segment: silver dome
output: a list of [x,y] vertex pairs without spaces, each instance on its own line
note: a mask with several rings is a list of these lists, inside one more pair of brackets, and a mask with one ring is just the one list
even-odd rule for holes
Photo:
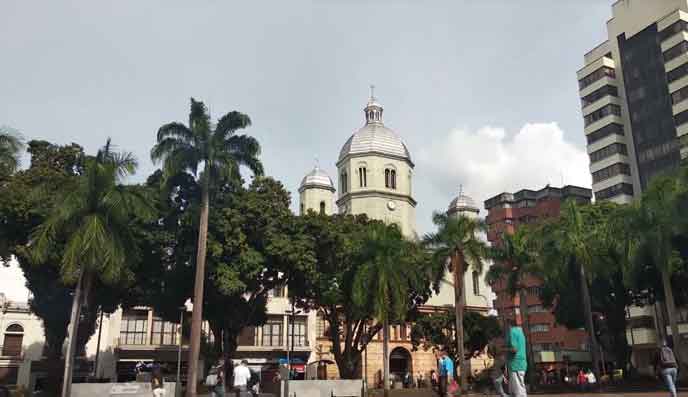
[[316,165],[313,170],[306,175],[302,180],[299,188],[299,192],[308,187],[315,187],[335,191],[334,184],[332,180],[326,172],[321,169]]
[[374,97],[371,97],[365,109],[366,120],[366,124],[356,132],[349,138],[341,149],[338,161],[341,161],[349,155],[354,155],[372,153],[387,155],[404,159],[412,163],[410,153],[405,144],[397,134],[389,128],[385,127],[382,121],[382,114],[383,108]]
[[448,213],[462,212],[466,211],[473,212],[479,212],[479,208],[476,206],[475,202],[472,198],[468,196],[463,194],[459,194],[456,198],[453,199],[449,205],[448,209]]

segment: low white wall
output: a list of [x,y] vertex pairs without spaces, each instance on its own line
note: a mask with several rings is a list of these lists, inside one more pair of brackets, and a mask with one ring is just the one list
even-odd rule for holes
[[363,381],[359,380],[299,380],[286,382],[286,388],[282,387],[282,397],[347,397],[358,397],[362,396]]
[[[72,385],[72,390],[71,397],[91,397],[95,396],[124,397],[149,397],[153,396],[150,383],[131,382],[129,383],[77,383]],[[167,382],[163,384],[166,391],[166,397],[175,397],[175,382]]]

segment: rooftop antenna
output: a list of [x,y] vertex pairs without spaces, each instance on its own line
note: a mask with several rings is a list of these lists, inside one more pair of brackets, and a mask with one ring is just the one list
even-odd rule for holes
[[318,169],[319,169],[319,160],[318,156],[316,156],[314,157],[315,163],[315,168]]
[[372,84],[368,87],[370,87],[370,99],[373,100],[375,99],[374,94],[375,85],[373,84]]
[[462,184],[460,184],[459,187],[459,197],[462,196],[463,188],[462,189]]

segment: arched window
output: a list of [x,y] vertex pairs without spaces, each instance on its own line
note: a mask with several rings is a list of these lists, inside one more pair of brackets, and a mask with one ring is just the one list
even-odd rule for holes
[[24,334],[24,330],[22,326],[18,324],[12,324],[6,328],[5,332],[2,352],[2,356],[8,356],[12,357],[21,356],[23,338]]
[[390,173],[391,174],[390,177],[391,188],[394,189],[396,189],[396,172],[395,170],[391,170]]
[[359,167],[359,183],[360,187],[366,187],[367,185],[367,171],[366,167]]
[[321,215],[325,215],[326,213],[325,211],[326,207],[325,203],[326,202],[322,201],[320,203],[320,213]]
[[390,171],[389,169],[385,169],[385,186],[386,188],[390,188]]
[[478,295],[480,295],[479,274],[477,271],[476,272],[475,270],[472,274],[473,290],[473,294],[477,296]]
[[342,193],[346,193],[347,191],[347,174],[345,171],[341,173],[341,187]]

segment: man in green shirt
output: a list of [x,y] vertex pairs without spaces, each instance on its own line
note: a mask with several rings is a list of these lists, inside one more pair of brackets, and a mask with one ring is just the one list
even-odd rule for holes
[[525,336],[521,327],[517,325],[513,319],[508,319],[509,329],[507,344],[507,365],[509,372],[509,386],[511,397],[527,397],[525,381],[525,374],[527,370],[526,345]]

